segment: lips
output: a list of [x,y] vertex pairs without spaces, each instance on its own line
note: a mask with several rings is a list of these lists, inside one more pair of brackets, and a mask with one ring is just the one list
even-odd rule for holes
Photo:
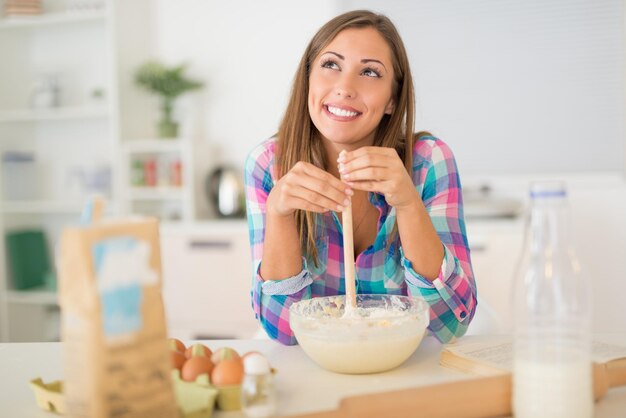
[[362,113],[350,107],[331,104],[327,104],[323,106],[325,112],[331,119],[341,121],[350,121],[355,119],[359,117]]

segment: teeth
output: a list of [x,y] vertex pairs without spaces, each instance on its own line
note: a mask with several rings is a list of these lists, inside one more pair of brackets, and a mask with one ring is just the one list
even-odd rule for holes
[[359,112],[354,112],[343,109],[338,108],[336,107],[328,106],[328,111],[333,114],[338,116],[345,117],[350,117],[357,116]]

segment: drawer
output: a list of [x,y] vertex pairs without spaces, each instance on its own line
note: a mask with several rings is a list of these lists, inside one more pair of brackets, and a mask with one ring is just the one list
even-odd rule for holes
[[213,235],[204,231],[200,234],[188,233],[161,233],[161,245],[163,276],[163,294],[168,324],[171,330],[186,330],[194,338],[227,338],[244,337],[252,335],[258,327],[251,307],[250,296],[252,269],[247,232],[237,233],[217,232]]

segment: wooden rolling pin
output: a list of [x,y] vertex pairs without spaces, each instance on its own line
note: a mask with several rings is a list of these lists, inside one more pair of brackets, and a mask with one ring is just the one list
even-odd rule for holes
[[[354,396],[342,399],[337,410],[293,416],[292,418],[377,418],[387,416],[397,418],[421,417],[438,418],[484,418],[508,416],[512,415],[512,381],[511,374],[504,374],[496,376],[407,389]],[[626,385],[626,359],[619,359],[603,364],[594,364],[593,376],[594,382],[594,397],[596,401],[602,398],[609,388]]]

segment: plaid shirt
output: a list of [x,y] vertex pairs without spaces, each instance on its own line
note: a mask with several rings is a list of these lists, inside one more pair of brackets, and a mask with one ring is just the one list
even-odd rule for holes
[[[449,342],[465,333],[476,308],[476,287],[473,275],[463,213],[461,186],[454,157],[449,147],[439,139],[427,136],[416,142],[414,147],[412,178],[444,247],[444,257],[438,278],[431,282],[415,272],[409,260],[404,256],[398,233],[392,243],[388,243],[396,219],[395,210],[386,203],[384,196],[376,193],[369,193],[369,200],[379,211],[378,231],[374,243],[355,258],[358,294],[372,294],[417,295],[424,298],[430,305],[430,332],[443,342]],[[245,187],[249,233],[254,270],[252,280],[252,304],[255,314],[270,337],[284,344],[295,344],[296,340],[289,325],[289,308],[292,303],[308,298],[345,294],[342,237],[342,228],[336,213],[331,211],[318,216],[316,226],[318,262],[316,267],[309,256],[303,256],[303,270],[295,276],[275,281],[264,281],[259,274],[263,250],[265,228],[266,200],[276,178],[275,154],[276,140],[271,138],[258,145],[249,155],[245,164]]]

